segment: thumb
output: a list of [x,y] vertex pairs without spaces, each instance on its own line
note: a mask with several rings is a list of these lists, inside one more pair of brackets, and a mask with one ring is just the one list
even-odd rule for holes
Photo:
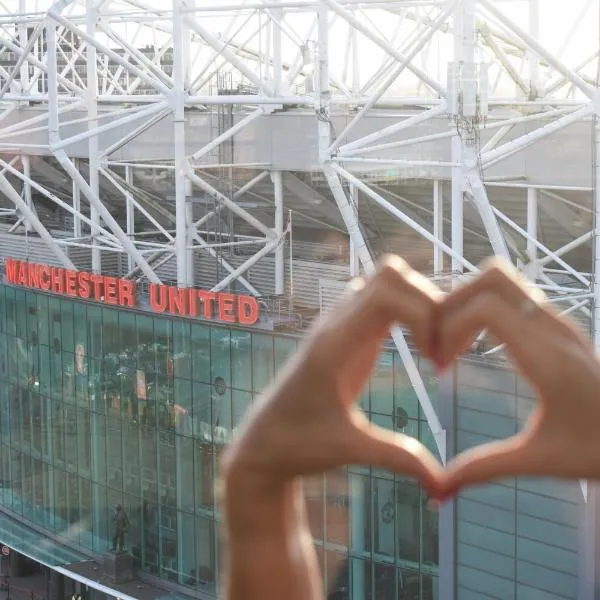
[[543,461],[536,450],[532,439],[522,435],[518,435],[510,439],[483,445],[464,452],[449,463],[443,486],[446,496],[453,495],[465,487],[483,484],[493,480],[504,478],[529,475],[534,475],[538,472]]
[[416,439],[402,434],[397,434],[368,423],[360,426],[355,449],[355,464],[370,465],[417,479],[430,495],[436,498],[440,496],[444,479],[444,472],[440,463],[423,444]]

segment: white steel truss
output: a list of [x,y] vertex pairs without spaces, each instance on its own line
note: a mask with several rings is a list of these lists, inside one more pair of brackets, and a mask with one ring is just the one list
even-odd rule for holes
[[[348,275],[371,270],[378,255],[405,239],[420,240],[432,262],[423,269],[445,285],[476,272],[480,256],[493,253],[511,260],[565,312],[580,317],[600,349],[598,217],[600,131],[596,124],[600,113],[598,3],[581,1],[571,20],[568,37],[549,48],[543,41],[552,4],[541,6],[539,0],[225,0],[172,0],[171,5],[151,0],[59,0],[40,9],[40,1],[5,1],[0,28],[0,190],[7,202],[0,215],[15,230],[40,235],[57,261],[72,269],[72,249],[88,250],[93,271],[101,271],[107,252],[126,257],[125,275],[158,283],[164,265],[173,263],[178,286],[194,286],[198,256],[211,255],[223,270],[215,291],[237,283],[258,296],[262,294],[246,272],[266,257],[274,258],[274,289],[277,297],[293,291],[292,258],[286,272],[286,243],[291,248],[291,214],[308,226],[344,233],[349,242]],[[444,460],[445,435],[401,329],[392,334]],[[52,237],[38,210],[51,204],[69,223],[69,235]],[[543,164],[555,151],[571,159],[562,170]],[[228,250],[255,248],[237,263],[227,259]]]

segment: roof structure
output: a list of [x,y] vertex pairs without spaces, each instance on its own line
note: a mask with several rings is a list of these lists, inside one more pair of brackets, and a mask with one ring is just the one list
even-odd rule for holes
[[[598,209],[600,170],[599,16],[597,2],[573,0],[568,8],[539,0],[177,0],[58,0],[53,3],[5,0],[0,24],[0,187],[5,235],[41,241],[51,260],[66,267],[111,271],[146,282],[170,281],[186,287],[197,285],[211,263],[215,291],[234,285],[260,296],[291,297],[305,279],[294,279],[296,260],[313,261],[312,298],[317,279],[320,298],[352,275],[370,272],[381,253],[396,252],[447,287],[475,272],[481,259],[493,253],[510,260],[564,312],[575,315],[600,344]],[[392,334],[444,457],[444,434],[401,330]],[[250,274],[262,264],[261,278]]]

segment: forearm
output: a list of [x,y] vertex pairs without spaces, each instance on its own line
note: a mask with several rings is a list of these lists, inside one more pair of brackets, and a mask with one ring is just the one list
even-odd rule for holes
[[226,486],[224,502],[225,515],[224,600],[322,600],[323,594],[318,566],[307,520],[301,487],[297,482],[278,489],[259,490],[239,484]]

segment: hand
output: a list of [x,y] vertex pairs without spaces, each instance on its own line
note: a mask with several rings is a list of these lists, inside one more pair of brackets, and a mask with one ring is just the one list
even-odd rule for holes
[[469,346],[478,331],[485,328],[506,345],[507,351],[523,375],[529,380],[539,397],[539,403],[522,431],[513,438],[481,446],[467,451],[450,463],[445,484],[448,496],[465,486],[484,483],[493,479],[518,476],[548,476],[571,479],[600,479],[600,439],[596,427],[600,420],[600,365],[585,337],[548,305],[538,291],[533,292],[510,265],[494,261],[477,280],[456,291],[440,306],[438,360],[439,365],[448,365]]
[[442,476],[441,466],[420,442],[412,438],[381,429],[371,424],[355,404],[370,375],[382,344],[392,326],[399,323],[409,326],[422,354],[432,358],[436,318],[441,294],[435,286],[397,257],[386,257],[376,274],[365,283],[357,286],[337,310],[319,322],[285,372],[252,408],[244,419],[237,437],[230,446],[224,459],[225,476],[234,482],[242,478],[270,486],[280,486],[299,477],[322,473],[347,464],[368,464],[416,477],[432,496],[438,494]]

